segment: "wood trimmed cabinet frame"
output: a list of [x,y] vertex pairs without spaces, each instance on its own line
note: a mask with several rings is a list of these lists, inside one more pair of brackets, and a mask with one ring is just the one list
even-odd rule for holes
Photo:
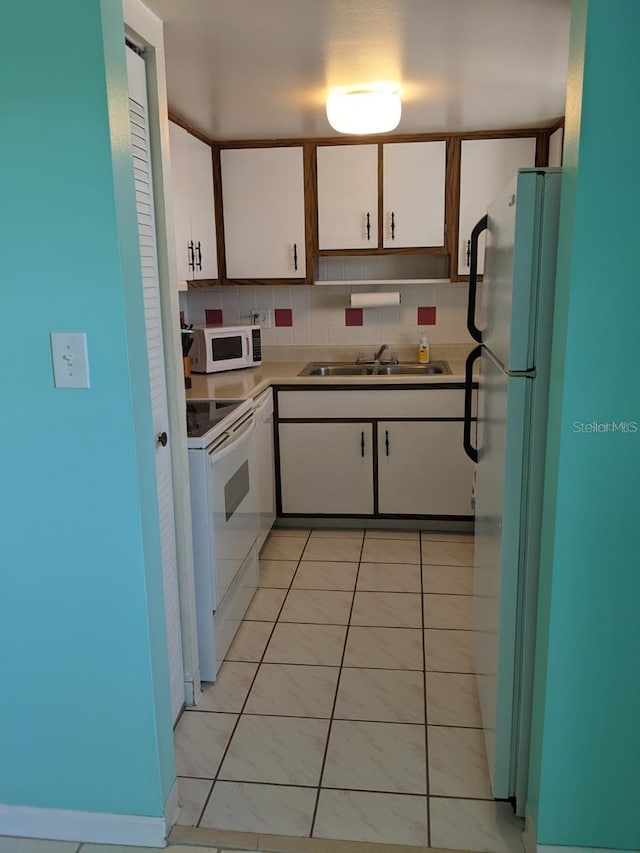
[[[450,278],[451,282],[468,280],[468,276],[458,272],[460,208],[461,147],[462,141],[519,138],[535,139],[535,166],[543,167],[548,164],[550,135],[563,125],[565,119],[559,118],[546,128],[528,128],[515,130],[481,131],[456,134],[417,134],[373,135],[365,137],[342,137],[259,140],[211,140],[170,111],[169,119],[212,147],[213,182],[219,279],[189,282],[189,288],[216,285],[277,285],[314,284],[313,263],[320,256],[430,254],[448,255],[450,260]],[[304,235],[305,268],[298,277],[236,279],[228,277],[224,233],[224,215],[221,152],[228,149],[256,149],[300,146],[303,155]],[[446,144],[444,218],[444,245],[436,247],[417,247],[385,248],[383,236],[384,221],[383,178],[384,161],[383,146],[396,143],[426,142],[443,140]],[[316,151],[319,146],[346,146],[364,144],[378,145],[378,154],[376,246],[354,249],[319,249],[318,230],[318,196]]]

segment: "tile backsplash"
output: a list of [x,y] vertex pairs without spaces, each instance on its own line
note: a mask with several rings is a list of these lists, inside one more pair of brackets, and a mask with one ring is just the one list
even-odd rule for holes
[[[188,290],[179,294],[181,311],[188,323],[202,324],[222,313],[222,322],[227,325],[251,323],[252,310],[267,309],[272,312],[272,328],[263,330],[263,343],[270,346],[312,345],[415,344],[425,331],[432,343],[470,343],[471,339],[466,329],[467,283],[444,283],[415,284],[355,285],[347,284],[303,286],[229,286]],[[348,310],[351,292],[371,292],[400,292],[401,305]]]

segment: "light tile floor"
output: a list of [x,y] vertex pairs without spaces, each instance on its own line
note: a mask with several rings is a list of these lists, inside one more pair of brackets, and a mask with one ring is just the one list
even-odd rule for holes
[[214,685],[207,685],[201,704],[181,716],[175,736],[181,807],[179,824],[245,832],[510,853],[521,850],[522,822],[513,817],[510,805],[492,801],[471,658],[471,570],[473,547],[471,536],[414,531],[275,530],[261,553],[261,583]]

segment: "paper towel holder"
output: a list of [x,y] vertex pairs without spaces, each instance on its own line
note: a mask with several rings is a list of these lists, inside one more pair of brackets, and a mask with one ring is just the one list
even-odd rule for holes
[[350,293],[350,306],[357,308],[380,307],[391,307],[401,305],[401,293],[397,292],[372,292]]

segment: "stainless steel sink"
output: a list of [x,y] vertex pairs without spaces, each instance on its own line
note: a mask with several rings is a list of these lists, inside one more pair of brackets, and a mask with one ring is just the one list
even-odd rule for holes
[[304,376],[348,376],[371,375],[375,373],[375,368],[368,366],[360,366],[349,364],[329,364],[309,363],[299,375]]
[[300,372],[299,376],[367,376],[378,375],[382,376],[405,375],[438,375],[451,373],[448,363],[444,361],[439,361],[426,364],[411,363],[358,365],[345,363],[310,363]]
[[431,362],[427,364],[392,364],[379,366],[376,371],[377,375],[450,375],[451,371],[447,362],[443,361]]

